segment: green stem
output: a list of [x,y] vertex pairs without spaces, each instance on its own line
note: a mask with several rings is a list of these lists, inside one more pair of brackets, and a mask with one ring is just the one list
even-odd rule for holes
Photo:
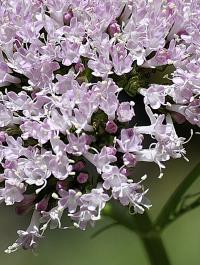
[[[157,231],[155,229],[152,222],[147,213],[142,214],[144,215],[135,215],[133,222],[135,222],[137,225],[139,229],[139,233],[138,234],[142,242],[148,256],[151,265],[170,265],[170,262],[161,237],[160,233]],[[146,231],[148,228],[148,232]]]
[[146,250],[147,256],[148,254],[149,260],[151,265],[170,265],[170,262],[166,251],[162,240],[160,236],[161,235],[152,235],[148,237],[141,237],[141,239],[143,243],[143,245]]
[[200,161],[195,167],[186,177],[180,184],[169,199],[163,208],[157,219],[155,223],[156,228],[160,230],[162,230],[169,224],[176,219],[174,214],[180,202],[182,197],[189,188],[195,181],[200,175]]
[[193,210],[198,207],[200,207],[200,198],[199,198],[187,206],[183,208],[182,208],[176,212],[174,217],[175,217],[176,220],[181,217],[185,214]]
[[123,207],[119,207],[117,204],[113,203],[113,204],[109,206],[109,208],[104,211],[104,215],[107,215],[120,224],[133,231],[137,233],[141,240],[148,256],[150,264],[153,265],[170,265],[170,261],[169,260],[159,232],[155,230],[155,228],[148,215],[145,213],[141,215],[136,214],[131,216],[127,208]]

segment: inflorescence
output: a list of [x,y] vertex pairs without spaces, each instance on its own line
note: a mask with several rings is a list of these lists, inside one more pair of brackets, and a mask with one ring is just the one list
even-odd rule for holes
[[[112,198],[125,206],[129,206],[134,213],[142,213],[152,205],[146,197],[147,190],[143,187],[146,175],[137,180],[131,170],[143,161],[157,163],[159,170],[158,176],[162,178],[165,161],[182,157],[186,159],[184,146],[186,139],[177,135],[173,124],[187,122],[200,127],[200,21],[200,2],[195,0],[29,0],[1,0],[0,5],[0,164],[1,175],[0,200],[7,205],[15,204],[17,213],[33,212],[32,220],[26,231],[19,230],[16,242],[7,249],[7,254],[21,248],[34,250],[47,228],[66,228],[75,227],[85,230],[88,224],[93,225],[101,216],[101,211]],[[138,97],[143,97],[143,107],[149,119],[149,124],[138,123],[135,106]],[[158,70],[168,72],[159,84],[152,82],[150,77]],[[62,226],[61,217],[68,219],[68,226]],[[147,139],[151,138],[150,145],[146,145]],[[127,92],[127,98],[120,95]]]

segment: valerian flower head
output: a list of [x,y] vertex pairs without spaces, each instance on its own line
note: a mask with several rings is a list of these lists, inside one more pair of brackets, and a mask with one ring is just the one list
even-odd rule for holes
[[[114,200],[140,214],[152,205],[147,197],[147,192],[142,183],[146,177],[138,182],[138,176],[132,175],[135,167],[144,162],[157,163],[162,177],[166,161],[182,157],[187,160],[184,145],[187,141],[176,132],[176,122],[181,123],[187,122],[200,128],[200,73],[200,41],[199,18],[200,5],[198,0],[149,1],[143,0],[130,1],[126,0],[87,1],[81,0],[42,0],[38,1],[20,0],[0,1],[0,142],[0,202],[10,205],[16,205],[16,212],[20,214],[33,210],[33,215],[30,226],[25,230],[18,230],[19,239],[5,251],[9,253],[21,248],[26,249],[35,249],[48,227],[63,229],[62,220],[67,218],[69,225],[84,230],[101,218],[101,214],[107,203]],[[147,176],[149,172],[147,165],[146,170]]]

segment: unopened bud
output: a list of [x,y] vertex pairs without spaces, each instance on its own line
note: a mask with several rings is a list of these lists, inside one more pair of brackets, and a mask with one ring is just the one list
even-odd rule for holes
[[82,63],[78,62],[79,63],[76,63],[74,67],[76,72],[78,73],[82,73],[85,69],[84,65]]
[[35,210],[42,211],[46,211],[47,207],[48,207],[49,197],[48,195],[48,197],[44,197],[41,201],[37,203],[35,207],[37,209]]
[[82,184],[86,183],[89,177],[87,173],[80,173],[77,177],[77,181],[81,184]]
[[68,188],[68,184],[66,180],[59,180],[58,182],[57,180],[56,187],[57,192],[58,191],[62,189],[65,190]]
[[119,24],[115,21],[113,21],[108,27],[108,32],[111,37],[112,37],[116,34],[120,33],[121,31]]
[[106,129],[105,127],[106,132],[111,133],[109,134],[113,134],[117,132],[118,128],[114,121],[108,121],[106,124]]
[[83,161],[79,161],[73,165],[73,170],[78,171],[80,171],[85,168],[85,163]]
[[63,21],[65,25],[69,26],[70,24],[70,22],[73,16],[73,13],[71,9],[70,11],[66,12],[63,16]]

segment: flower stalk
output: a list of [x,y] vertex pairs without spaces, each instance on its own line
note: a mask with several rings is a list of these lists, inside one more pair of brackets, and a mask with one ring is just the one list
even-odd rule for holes
[[147,256],[149,260],[149,264],[154,265],[169,265],[171,264],[169,259],[164,245],[162,240],[160,231],[157,230],[150,218],[146,212],[142,215],[132,215],[131,217],[129,211],[123,207],[120,207],[114,202],[108,206],[110,207],[106,207],[104,211],[104,215],[108,216],[120,224],[134,232],[138,235],[141,240],[146,251]]
[[169,265],[171,264],[166,251],[165,247],[161,238],[160,234],[156,233],[153,233],[145,237],[140,237],[149,259],[149,264],[154,265]]

